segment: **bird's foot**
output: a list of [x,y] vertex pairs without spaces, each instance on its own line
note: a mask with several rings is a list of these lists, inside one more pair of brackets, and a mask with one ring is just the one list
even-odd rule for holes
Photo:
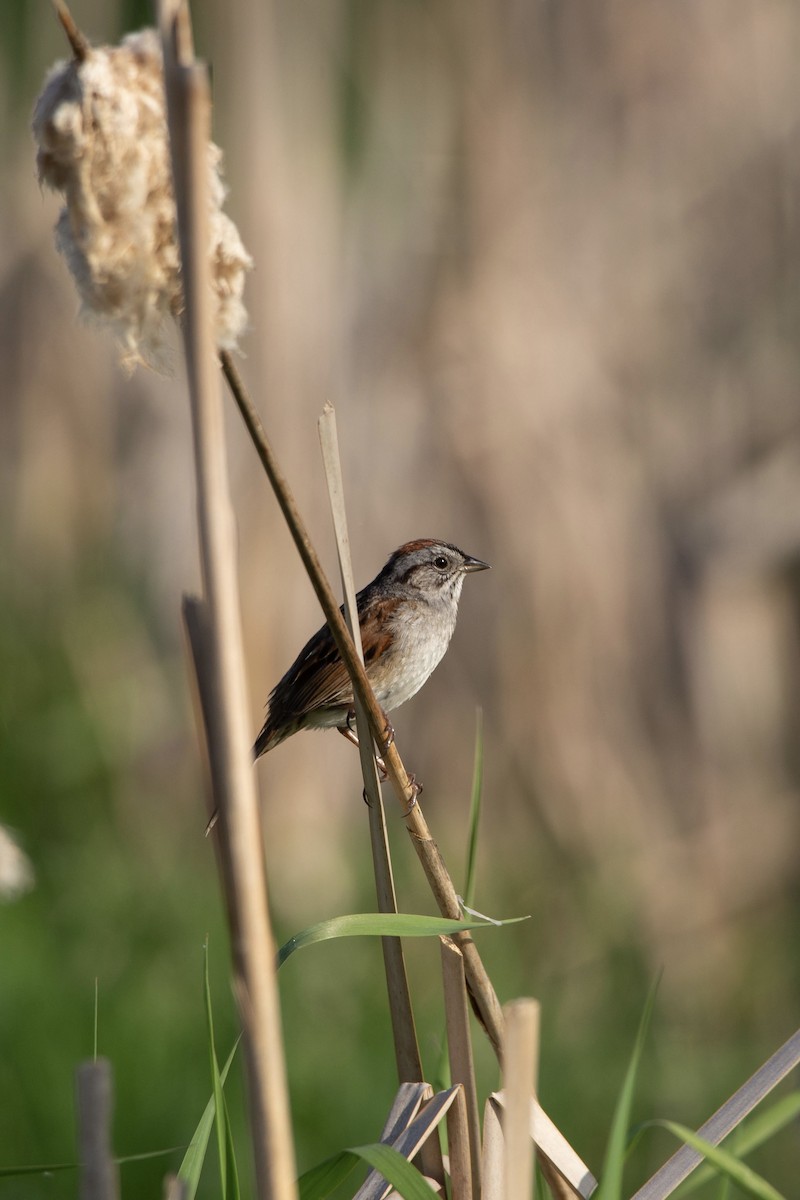
[[423,793],[423,786],[421,782],[418,782],[414,774],[408,774],[407,781],[412,793],[408,807],[402,815],[404,819],[409,816],[418,803],[418,797]]
[[383,713],[385,724],[383,735],[383,742],[381,748],[383,753],[386,753],[393,744],[395,740],[395,731],[385,712]]
[[359,741],[355,726],[355,709],[350,709],[347,714],[344,725],[337,726],[338,732],[350,742],[357,747],[359,746]]

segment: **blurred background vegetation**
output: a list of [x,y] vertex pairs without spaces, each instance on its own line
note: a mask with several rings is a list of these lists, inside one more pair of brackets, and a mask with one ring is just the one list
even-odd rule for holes
[[[454,645],[435,677],[394,722],[403,758],[424,781],[426,813],[454,873],[463,857],[476,705],[486,714],[486,779],[477,905],[485,913],[533,917],[480,942],[501,999],[529,993],[543,1001],[542,1102],[594,1171],[649,982],[664,972],[636,1111],[698,1124],[798,1025],[800,784],[800,9],[781,0],[502,0],[416,4],[401,0],[207,0],[194,4],[198,49],[213,65],[216,140],[225,148],[230,210],[257,265],[247,290],[252,322],[243,368],[329,568],[334,562],[315,423],[327,398],[337,404],[357,579],[367,582],[393,548],[412,536],[441,535],[494,565],[466,588]],[[0,187],[0,504],[0,815],[31,860],[36,886],[0,909],[0,1166],[73,1160],[72,1069],[92,1052],[95,978],[99,989],[99,1048],[115,1065],[118,1154],[186,1144],[210,1092],[201,990],[203,939],[209,934],[220,1046],[227,1053],[235,1021],[180,624],[180,594],[197,587],[189,426],[178,355],[173,379],[121,372],[107,337],[79,324],[76,297],[51,239],[58,202],[37,187],[28,119],[45,70],[66,48],[46,0],[5,0],[0,13],[0,123],[5,151]],[[395,1084],[378,946],[360,942],[316,947],[283,968],[282,995],[300,1167],[377,1135]],[[330,915],[374,908],[356,754],[334,735],[302,735],[258,765],[277,938]],[[254,734],[269,690],[321,617],[238,419],[229,421]],[[424,1060],[435,1073],[441,1029],[437,947],[408,947]],[[73,0],[76,21],[98,43],[151,21],[147,5]],[[426,887],[397,821],[392,822],[402,908],[431,912]],[[798,1134],[789,1130],[754,1164],[791,1193]],[[74,1196],[75,1176],[0,1180],[0,1198]],[[154,1195],[179,1155],[122,1169],[125,1195]],[[672,1152],[665,1135],[649,1134],[637,1152],[633,1176]],[[479,1065],[485,1087],[495,1085],[493,1059],[481,1043]]]

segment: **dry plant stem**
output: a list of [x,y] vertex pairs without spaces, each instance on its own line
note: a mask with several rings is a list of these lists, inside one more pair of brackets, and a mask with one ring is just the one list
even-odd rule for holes
[[[363,657],[350,552],[335,412],[332,405],[327,403],[319,422],[319,431],[335,533],[344,597],[345,617],[359,662],[363,668]],[[360,761],[368,808],[371,845],[379,911],[396,913],[397,907],[385,816],[368,716],[357,694],[354,699]],[[401,939],[397,938],[381,938],[399,1083],[421,1081],[423,1074]],[[436,1180],[444,1190],[445,1174],[439,1138],[431,1136],[421,1147],[419,1165],[423,1174]]]
[[119,1177],[111,1146],[111,1131],[113,1087],[110,1063],[105,1058],[79,1065],[76,1074],[78,1141],[80,1171],[79,1200],[119,1200]]
[[539,1005],[532,999],[520,999],[504,1006],[506,1022],[506,1052],[504,1060],[504,1087],[506,1102],[504,1121],[506,1200],[530,1200],[533,1186],[534,1146],[530,1127],[531,1093],[535,1091],[538,1071]]
[[[319,432],[328,487],[344,596],[345,617],[360,663],[364,662],[358,621],[349,544],[335,413],[333,407],[328,403],[319,421]],[[362,704],[356,699],[355,708],[361,766],[368,806],[370,835],[379,911],[393,913],[397,908],[385,817],[368,719]],[[399,1083],[422,1081],[422,1068],[401,942],[399,938],[382,938],[382,943]]]
[[[800,1063],[800,1030],[798,1030],[697,1130],[700,1137],[717,1146],[753,1110],[758,1103]],[[665,1200],[703,1160],[703,1156],[685,1144],[635,1194],[632,1200]]]
[[168,1175],[165,1179],[164,1184],[164,1200],[187,1200],[188,1194],[188,1184],[176,1176],[172,1175]]
[[59,21],[69,42],[75,58],[79,62],[85,62],[91,48],[89,42],[77,26],[66,4],[61,0],[53,0],[54,7]]
[[538,1159],[542,1175],[554,1200],[573,1200],[578,1194],[562,1176],[546,1155],[540,1152]]
[[454,1102],[447,1114],[448,1145],[452,1200],[472,1200],[475,1195],[473,1184],[477,1182],[477,1176],[473,1174],[466,1104],[463,1086],[460,1086]]
[[451,1080],[464,1088],[464,1103],[463,1107],[470,1158],[471,1194],[474,1200],[480,1200],[480,1161],[481,1151],[477,1091],[475,1078],[463,957],[458,947],[450,938],[444,937],[440,939],[441,948],[447,1041]]
[[190,19],[185,5],[164,2],[159,6],[164,54],[165,83],[185,301],[184,334],[194,439],[200,556],[205,597],[204,614],[205,671],[212,681],[214,698],[208,730],[212,775],[218,791],[220,845],[231,928],[235,986],[245,1038],[250,1115],[258,1194],[264,1200],[295,1200],[296,1186],[274,963],[275,951],[269,922],[261,834],[248,739],[248,710],[222,410],[213,346],[208,224],[206,155],[210,132],[210,104],[207,71],[192,60]]
[[[257,412],[229,353],[223,350],[220,356],[224,374],[270,482],[323,611],[340,654],[352,679],[355,693],[367,713],[373,737],[380,747],[389,778],[404,814],[406,825],[441,913],[452,919],[461,919],[461,910],[456,891],[438,848],[430,833],[419,803],[414,803],[415,791],[394,744],[385,747],[385,719],[360,663],[333,593],[323,571],[289,487],[280,469]],[[498,999],[470,934],[453,935],[464,956],[467,981],[476,1010],[498,1057],[502,1053],[503,1019]]]
[[481,1154],[481,1170],[482,1200],[503,1200],[504,1178],[504,1150],[502,1129],[498,1107],[488,1098],[484,1106],[483,1139]]

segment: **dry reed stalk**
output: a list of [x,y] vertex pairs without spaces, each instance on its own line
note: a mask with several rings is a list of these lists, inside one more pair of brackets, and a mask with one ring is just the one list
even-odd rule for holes
[[[319,431],[334,528],[343,589],[346,621],[360,664],[364,662],[359,628],[349,544],[335,413],[332,405],[327,405],[319,421]],[[379,912],[398,912],[384,811],[368,718],[360,699],[355,697],[355,708],[361,766],[369,815],[370,835]],[[422,1081],[423,1077],[412,1006],[401,942],[400,938],[381,938],[399,1082]]]
[[481,1172],[482,1200],[504,1200],[504,1154],[503,1135],[499,1107],[490,1097],[486,1102],[484,1108],[483,1137],[481,1156]]
[[[440,911],[446,917],[459,920],[462,913],[457,893],[437,845],[431,835],[416,796],[416,790],[403,765],[395,744],[385,747],[385,717],[365,674],[329,583],[322,568],[288,484],[279,466],[256,409],[229,353],[222,350],[220,358],[224,374],[270,482],[319,601],[337,647],[353,683],[355,696],[366,711],[373,738],[378,744],[409,833]],[[498,1057],[502,1054],[503,1020],[501,1007],[473,940],[467,932],[453,935],[463,955],[469,990],[478,1016]]]
[[295,1200],[296,1185],[275,971],[275,950],[269,922],[260,824],[247,734],[248,710],[231,510],[228,487],[223,416],[215,363],[211,277],[208,253],[207,152],[210,130],[210,96],[206,69],[194,61],[188,10],[182,0],[161,0],[159,11],[164,59],[164,75],[185,303],[183,330],[192,417],[197,485],[198,532],[205,603],[198,611],[203,634],[192,645],[206,659],[197,676],[210,679],[214,699],[207,698],[208,746],[219,814],[219,837],[232,942],[235,988],[243,1028],[249,1090],[249,1106],[258,1194],[264,1200]]
[[[800,1030],[798,1030],[697,1130],[698,1136],[716,1146],[735,1129],[738,1125],[785,1076],[800,1064]],[[703,1155],[685,1144],[635,1193],[631,1200],[665,1200],[703,1160]]]
[[[319,431],[335,533],[344,597],[345,617],[360,665],[364,665],[350,552],[335,412],[333,405],[327,404],[319,421]],[[371,845],[379,912],[397,912],[397,906],[384,809],[376,765],[373,739],[366,712],[357,694],[354,699],[360,760],[368,808]],[[423,1075],[412,1005],[401,940],[397,938],[381,938],[395,1053],[400,1083],[422,1081]],[[439,1137],[430,1137],[420,1149],[420,1166],[423,1174],[444,1186],[445,1175]]]
[[88,40],[76,24],[66,4],[61,0],[53,0],[53,2],[57,17],[63,29],[77,62],[84,62],[90,51],[90,44]]
[[[429,1085],[423,1085],[424,1106],[416,1117],[404,1125],[402,1121],[393,1123],[394,1133],[385,1130],[380,1142],[391,1146],[410,1161],[422,1150],[439,1123],[453,1104],[461,1090],[458,1086],[451,1087],[434,1095]],[[352,1200],[383,1200],[391,1190],[391,1186],[377,1169],[372,1169]],[[401,1107],[405,1107],[406,1089],[416,1085],[402,1085],[398,1095],[401,1099]]]
[[113,1083],[110,1063],[104,1058],[79,1065],[76,1074],[76,1087],[79,1163],[79,1200],[119,1200],[119,1174],[111,1145],[111,1129],[113,1098]]
[[[541,1171],[555,1200],[587,1200],[599,1186],[588,1168],[534,1098],[529,1095],[529,1135],[538,1150]],[[495,1107],[499,1115],[505,1109],[506,1099],[504,1092],[492,1093],[488,1103]]]
[[504,1122],[505,1160],[505,1200],[529,1200],[533,1193],[534,1173],[534,1143],[530,1129],[531,1095],[535,1092],[538,1073],[539,1031],[539,1003],[527,998],[514,1001],[504,1006],[506,1025],[506,1051],[504,1057],[504,1089],[506,1101]]
[[449,1170],[451,1185],[451,1200],[472,1200],[475,1195],[474,1185],[478,1184],[478,1178],[473,1171],[471,1154],[470,1135],[465,1094],[463,1086],[459,1085],[454,1102],[447,1113],[448,1148],[449,1156]]
[[188,1184],[176,1176],[172,1175],[168,1175],[165,1179],[164,1184],[164,1193],[163,1200],[187,1200],[188,1194]]
[[463,1112],[468,1143],[471,1179],[471,1195],[474,1200],[481,1200],[481,1157],[480,1128],[466,985],[463,957],[458,947],[451,938],[440,938],[448,1051],[451,1081],[462,1085],[464,1092]]

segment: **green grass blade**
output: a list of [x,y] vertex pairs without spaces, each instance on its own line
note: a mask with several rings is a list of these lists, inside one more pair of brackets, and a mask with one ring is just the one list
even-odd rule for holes
[[204,988],[210,1062],[213,1089],[215,1125],[217,1136],[222,1200],[240,1200],[238,1177],[232,1136],[216,1051],[214,1038],[213,1015],[210,991],[208,941],[204,947]]
[[294,952],[318,942],[343,937],[369,936],[386,937],[406,937],[437,936],[462,931],[496,927],[529,919],[528,917],[513,918],[502,921],[457,921],[439,917],[397,913],[363,913],[336,917],[313,926],[295,935],[282,946],[278,954],[278,967],[282,965]]
[[352,1171],[359,1159],[378,1171],[405,1200],[431,1200],[432,1191],[422,1176],[403,1155],[390,1146],[380,1143],[374,1143],[350,1148],[326,1160],[303,1174],[298,1181],[299,1200],[325,1200],[344,1180]]
[[482,708],[477,708],[473,772],[468,835],[465,880],[464,901],[467,907],[473,907],[476,879],[477,840],[482,801],[484,748]]
[[357,1156],[349,1151],[343,1151],[303,1173],[298,1180],[298,1188],[299,1200],[325,1200],[348,1176],[359,1162]]
[[757,1200],[785,1200],[785,1197],[763,1178],[729,1152],[706,1141],[691,1130],[677,1123],[666,1120],[658,1120],[650,1123],[668,1130],[685,1143],[704,1155],[711,1164],[730,1179],[744,1192]]
[[350,1148],[352,1153],[357,1155],[380,1173],[405,1200],[430,1200],[433,1194],[430,1186],[419,1172],[405,1157],[392,1147],[379,1143]]
[[[800,1115],[800,1091],[793,1091],[759,1113],[736,1131],[738,1135],[735,1146],[732,1151],[737,1159],[742,1159],[780,1132]],[[697,1169],[675,1192],[676,1199],[686,1197],[708,1181],[716,1173],[711,1164],[707,1163]]]
[[78,1170],[81,1164],[77,1162],[65,1163],[0,1167],[0,1178],[10,1178],[41,1174],[44,1175],[52,1173],[70,1170]]
[[652,1014],[657,987],[657,981],[650,990],[640,1022],[634,1047],[612,1121],[601,1178],[594,1200],[622,1200],[622,1184],[627,1145],[627,1136],[630,1123],[635,1085],[644,1044]]
[[[198,1187],[216,1111],[215,1097],[212,1093],[196,1128],[178,1171],[178,1177],[187,1184],[187,1200],[194,1200]],[[221,1084],[224,1084],[241,1039],[238,1037],[232,1048],[220,1075]]]

